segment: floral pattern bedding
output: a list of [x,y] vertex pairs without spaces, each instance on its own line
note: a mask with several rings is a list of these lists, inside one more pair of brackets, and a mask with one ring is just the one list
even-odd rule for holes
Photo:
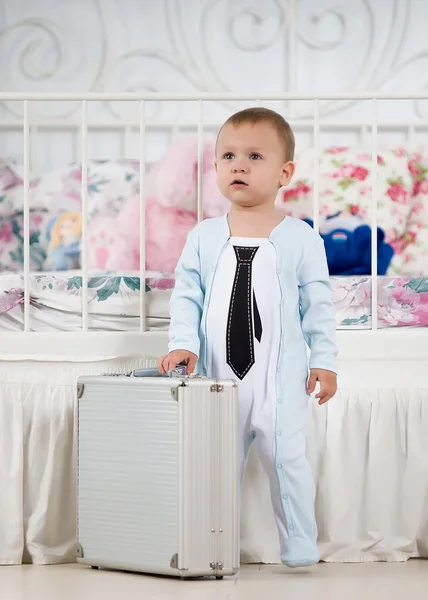
[[[396,252],[388,274],[426,275],[428,271],[428,160],[418,152],[411,152],[403,148],[392,150],[381,150],[378,156],[378,225],[385,230],[386,242],[391,244]],[[361,216],[366,223],[370,225],[372,197],[371,155],[361,148],[337,147],[329,147],[321,153],[319,161],[320,185],[320,219],[341,211],[346,211]],[[296,171],[291,186],[281,191],[277,203],[288,215],[298,218],[313,218],[313,176],[314,154],[312,148],[301,152],[296,158]]]
[[[395,327],[410,326],[415,327],[428,326],[428,277],[409,278],[379,277],[378,282],[378,327]],[[333,298],[336,310],[338,328],[370,328],[371,324],[371,277],[339,277],[332,278]]]
[[[32,329],[38,331],[78,331],[81,327],[81,304],[82,278],[80,273],[69,272],[57,274],[43,274],[32,276],[30,284],[30,304]],[[101,273],[88,279],[88,308],[90,328],[96,330],[131,331],[139,328],[140,279],[137,274],[115,275]],[[408,278],[380,277],[378,281],[378,327],[428,326],[428,277]],[[367,277],[332,277],[334,303],[336,308],[338,329],[369,329],[371,325],[371,279]],[[9,330],[23,330],[23,308],[24,300],[23,279],[21,275],[2,275],[0,279],[0,331]],[[156,274],[148,274],[145,284],[147,318],[149,328],[167,329],[169,321],[169,301],[174,282],[173,278]]]
[[[82,277],[80,272],[69,271],[60,273],[49,273],[30,276],[30,325],[32,331],[80,331],[82,324]],[[88,306],[89,328],[93,330],[118,331],[134,331],[140,328],[140,277],[134,274],[116,276],[100,273],[88,279]],[[0,275],[0,331],[23,331],[24,315],[24,291],[23,276],[16,274]],[[153,275],[146,277],[145,288],[147,325],[149,329],[167,329],[169,320],[169,302],[171,291],[174,285],[174,280],[158,275]]]
[[[40,178],[33,178],[30,183],[29,201],[30,205],[30,241],[31,271],[46,271],[46,264],[48,241],[46,236],[48,223],[51,219],[66,211],[81,212],[81,194],[82,172],[80,166],[70,165],[61,169],[55,169],[45,174]],[[131,160],[117,160],[115,161],[89,161],[88,166],[88,196],[89,216],[91,220],[108,216],[115,218],[128,198],[132,197],[139,188],[139,161]],[[20,272],[23,267],[23,178],[17,167],[0,158],[0,272]]]
[[[22,270],[24,261],[23,258],[24,250],[23,213],[19,212],[10,217],[4,219],[0,219],[0,272],[18,272]],[[46,210],[34,210],[30,212],[30,247],[31,271],[42,271],[46,258],[46,248],[43,242],[43,235],[49,216]]]
[[[395,150],[381,150],[378,157],[378,223],[386,231],[386,241],[394,247],[395,253],[388,275],[425,276],[428,270],[428,161],[419,153],[400,148]],[[139,193],[139,162],[134,160],[114,161],[90,161],[88,165],[88,198],[90,222],[89,255],[92,267],[106,270],[110,268],[106,258],[109,254],[122,257],[126,255],[122,244],[110,242],[107,249],[105,241],[114,237],[127,202]],[[322,218],[340,211],[346,211],[357,214],[370,224],[371,196],[371,156],[362,148],[332,147],[324,150],[320,156],[320,210]],[[30,218],[32,271],[46,271],[47,241],[46,237],[47,225],[51,218],[65,211],[80,211],[82,173],[78,164],[51,171],[30,182]],[[22,226],[23,186],[22,176],[18,169],[0,158],[0,272],[18,272],[22,270],[23,245]],[[314,149],[306,149],[296,156],[297,169],[292,185],[278,193],[277,204],[285,213],[298,218],[312,218]],[[156,238],[162,239],[162,227],[167,222],[158,219],[152,233]],[[135,265],[121,264],[110,270],[133,270]],[[124,238],[129,247],[129,234],[131,227],[126,220]],[[166,270],[166,266],[152,266],[149,268]],[[146,219],[154,219],[149,214]]]

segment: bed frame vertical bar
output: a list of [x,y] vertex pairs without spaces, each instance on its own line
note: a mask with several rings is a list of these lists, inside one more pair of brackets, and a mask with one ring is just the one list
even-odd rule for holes
[[30,144],[29,109],[28,100],[24,100],[23,107],[23,142],[24,176],[24,184],[23,195],[24,202],[23,211],[23,235],[24,239],[23,248],[24,274],[24,331],[29,333],[30,329],[30,238],[30,217],[29,194],[29,168]]
[[140,215],[140,332],[146,331],[146,303],[145,299],[146,273],[145,233],[146,223],[145,212],[146,208],[145,203],[145,152],[146,130],[146,123],[145,102],[143,99],[139,104],[139,152],[140,174],[140,188],[139,193]]
[[375,331],[378,329],[378,279],[377,256],[377,231],[378,217],[377,213],[378,209],[378,102],[376,98],[372,98],[372,191],[371,240],[371,246],[372,254],[371,258],[372,284],[372,330]]
[[81,158],[82,180],[81,196],[82,214],[82,233],[81,254],[82,276],[82,331],[88,332],[88,167],[87,144],[87,101],[82,99],[81,104]]
[[[287,92],[294,92],[297,88],[297,43],[298,21],[298,11],[297,0],[289,0],[287,4],[288,8],[286,16],[287,22],[287,26],[285,40],[286,66],[287,70],[286,77]],[[286,120],[292,120],[295,113],[295,103],[290,100],[285,101]]]
[[44,164],[40,164],[39,158],[41,153],[38,154],[38,150],[40,153],[40,148],[37,147],[37,139],[39,131],[38,127],[35,125],[31,126],[30,124],[29,129],[31,138],[31,142],[29,150],[29,169],[33,174],[34,172],[39,173],[45,169]]
[[199,99],[198,104],[198,177],[197,200],[197,209],[198,223],[202,221],[203,217],[203,148],[203,126],[204,128],[203,119],[203,101]]
[[319,178],[320,174],[319,170],[320,152],[320,124],[319,103],[319,99],[314,99],[314,117],[313,132],[314,154],[314,166],[313,193],[313,217],[314,229],[318,234],[319,230],[319,214],[320,210],[319,189]]

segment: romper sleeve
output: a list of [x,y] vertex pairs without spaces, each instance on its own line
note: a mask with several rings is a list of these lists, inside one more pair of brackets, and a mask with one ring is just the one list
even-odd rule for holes
[[328,266],[323,241],[321,237],[317,235],[317,239],[301,262],[298,272],[300,311],[302,328],[305,339],[311,351],[311,355],[309,365],[311,369],[317,368],[337,372],[336,359],[337,355],[336,334],[336,323],[335,310],[332,299],[332,292],[329,277]]
[[200,345],[199,333],[204,301],[204,293],[202,289],[200,259],[198,248],[198,238],[197,233],[194,229],[189,235],[175,271],[175,285],[170,302],[169,352],[176,350],[187,350],[199,357]]

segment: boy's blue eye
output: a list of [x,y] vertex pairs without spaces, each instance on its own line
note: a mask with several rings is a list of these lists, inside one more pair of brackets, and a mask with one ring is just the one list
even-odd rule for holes
[[229,153],[224,154],[223,158],[227,160],[233,159],[234,157],[234,155],[233,154],[229,152]]
[[258,160],[262,158],[258,153],[252,153],[250,156],[251,159],[254,160]]

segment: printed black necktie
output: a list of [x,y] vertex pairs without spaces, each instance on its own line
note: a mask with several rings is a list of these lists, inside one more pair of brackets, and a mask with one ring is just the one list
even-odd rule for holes
[[253,247],[234,246],[237,262],[230,303],[226,333],[227,337],[226,342],[227,363],[241,381],[255,363],[253,328],[253,302],[254,304],[254,323],[255,335],[259,342],[261,341],[262,331],[261,321],[254,293],[252,293],[252,262],[259,248]]

